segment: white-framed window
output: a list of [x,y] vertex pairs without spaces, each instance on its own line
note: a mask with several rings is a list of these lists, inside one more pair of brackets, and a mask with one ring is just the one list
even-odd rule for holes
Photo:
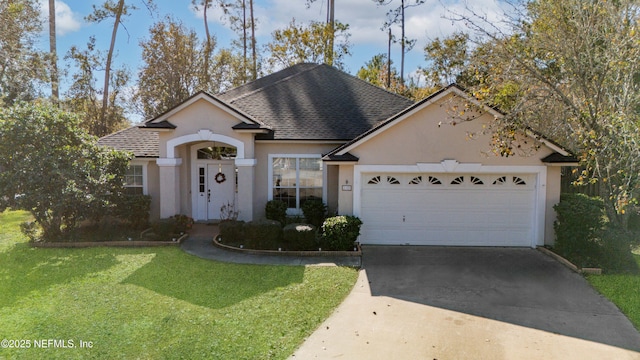
[[125,173],[124,182],[124,186],[127,194],[148,194],[147,187],[147,162],[131,162]]
[[301,214],[301,208],[305,201],[313,199],[317,199],[323,201],[326,196],[324,187],[325,177],[321,155],[317,154],[269,154],[269,200],[280,200],[285,202],[288,206],[288,214]]

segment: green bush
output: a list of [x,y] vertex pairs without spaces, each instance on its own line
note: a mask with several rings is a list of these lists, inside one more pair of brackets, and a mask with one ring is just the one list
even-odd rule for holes
[[321,227],[326,217],[327,211],[327,206],[319,199],[310,199],[305,201],[302,205],[302,210],[307,223],[311,224],[317,227]]
[[176,218],[169,218],[167,219],[161,219],[151,223],[151,231],[146,233],[144,240],[149,240],[168,241],[175,237],[179,236],[179,233]]
[[633,258],[630,247],[631,241],[630,232],[616,228],[609,224],[605,213],[603,200],[596,197],[591,197],[581,194],[562,194],[560,203],[554,206],[557,216],[554,226],[556,233],[555,251],[575,264],[580,267],[601,267],[605,272],[637,271],[637,265]]
[[631,250],[631,237],[629,232],[619,229],[609,228],[601,232],[600,239],[601,246],[598,260],[599,266],[609,273],[615,273],[628,272],[637,273],[639,269]]
[[151,197],[147,195],[135,194],[120,194],[117,196],[113,196],[110,201],[113,205],[112,212],[111,210],[112,215],[126,222],[130,226],[135,229],[143,229],[148,227],[151,201]]
[[562,194],[560,202],[554,206],[557,216],[554,226],[556,237],[554,248],[559,254],[579,263],[580,266],[595,266],[599,245],[597,241],[598,234],[601,232],[606,222],[604,207],[604,203],[601,198],[587,196],[583,194]]
[[266,218],[270,220],[274,220],[280,222],[281,226],[284,226],[286,222],[287,214],[286,216],[287,204],[280,200],[271,200],[266,203],[265,210]]
[[231,220],[229,221],[224,221],[220,222],[219,226],[220,236],[223,243],[229,243],[233,244],[238,243],[244,240],[244,229],[245,221]]
[[255,249],[277,249],[278,245],[282,243],[282,228],[280,222],[273,220],[259,220],[257,221],[251,221],[246,223],[244,227],[245,243],[245,247]]
[[177,233],[182,233],[186,232],[191,228],[194,223],[194,221],[190,216],[178,214],[171,217],[175,222],[176,229],[175,229]]
[[294,251],[299,250],[314,250],[318,248],[317,238],[316,240],[317,233],[317,229],[314,225],[297,223],[298,224],[289,224],[284,227],[283,232],[283,242],[286,250],[290,250]]
[[360,233],[360,229],[362,222],[358,217],[346,215],[348,216],[339,216],[331,217],[325,220],[322,226],[322,238],[321,247],[330,250],[348,251],[353,249],[355,243]]

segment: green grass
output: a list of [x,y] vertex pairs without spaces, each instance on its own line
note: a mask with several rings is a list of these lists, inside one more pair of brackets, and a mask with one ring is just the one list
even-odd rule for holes
[[[588,275],[587,280],[602,294],[613,302],[631,321],[637,329],[640,329],[640,274],[606,274],[604,275]],[[640,255],[634,254],[634,258],[640,267]]]
[[[31,348],[21,349],[0,348],[0,359],[104,359],[175,359],[286,359],[296,348],[332,311],[345,297],[355,282],[358,273],[353,269],[336,267],[299,267],[226,264],[204,260],[186,254],[176,248],[131,248],[41,249],[29,247],[19,229],[19,223],[30,218],[25,212],[7,211],[0,214],[0,339],[29,340]],[[37,339],[73,340],[75,348],[34,348]],[[80,348],[80,340],[92,342],[92,348]]]

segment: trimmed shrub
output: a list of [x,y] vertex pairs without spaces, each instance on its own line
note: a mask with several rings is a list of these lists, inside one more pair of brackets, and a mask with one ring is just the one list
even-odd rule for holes
[[632,255],[630,246],[631,242],[630,232],[609,226],[605,213],[603,200],[597,197],[590,197],[583,194],[562,194],[560,203],[554,206],[557,214],[557,219],[554,224],[556,234],[555,251],[575,264],[580,267],[601,267],[605,272],[637,271],[637,265]]
[[221,221],[219,225],[220,236],[223,243],[236,243],[240,242],[244,240],[244,230],[245,222],[236,220]]
[[302,210],[305,218],[308,223],[313,225],[317,227],[321,227],[326,217],[327,213],[327,206],[319,199],[310,199],[305,201],[302,205]]
[[283,242],[286,250],[313,250],[318,249],[316,235],[317,237],[317,228],[311,224],[294,223],[286,225],[283,230]]
[[556,234],[556,239],[554,247],[559,254],[568,258],[573,261],[577,261],[579,266],[596,266],[595,262],[597,257],[598,250],[597,235],[603,229],[606,219],[604,209],[604,202],[599,198],[576,193],[577,194],[562,194],[560,202],[554,206],[557,216],[554,226]]
[[322,232],[323,230],[321,246],[329,250],[348,251],[352,250],[357,239],[360,233],[360,229],[362,222],[358,217],[346,215],[348,216],[339,216],[331,217],[325,220],[322,226]]
[[248,248],[257,249],[276,249],[282,240],[282,228],[280,222],[273,220],[260,220],[256,221],[250,221],[245,224],[244,229],[245,246]]
[[287,204],[280,200],[271,200],[266,203],[265,210],[266,218],[270,220],[274,220],[280,222],[281,226],[284,226],[286,222],[287,214],[286,216]]
[[597,259],[599,266],[609,273],[619,273],[624,272],[639,273],[638,265],[631,251],[631,234],[627,231],[613,228],[609,228],[600,233],[600,238],[601,248]]
[[151,201],[151,197],[147,195],[131,194],[121,194],[110,199],[113,204],[112,215],[126,222],[134,229],[142,229],[147,227],[149,223],[149,217]]
[[191,228],[194,223],[194,221],[190,216],[178,214],[171,217],[175,222],[176,228],[177,229],[175,229],[177,233],[182,233],[186,232]]

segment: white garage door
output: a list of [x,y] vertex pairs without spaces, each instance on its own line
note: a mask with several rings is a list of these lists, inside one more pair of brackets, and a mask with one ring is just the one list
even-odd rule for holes
[[363,222],[360,240],[364,244],[483,246],[529,246],[533,245],[536,175],[484,174],[409,174],[387,173],[362,173],[361,206],[360,216]]

